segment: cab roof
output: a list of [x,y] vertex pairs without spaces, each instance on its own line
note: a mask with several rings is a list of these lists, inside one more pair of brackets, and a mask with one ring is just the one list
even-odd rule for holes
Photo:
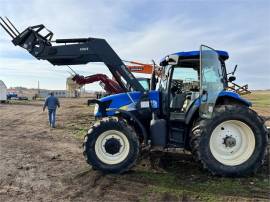
[[[186,59],[199,58],[200,56],[200,51],[188,51],[186,52],[179,52],[171,54],[169,55],[175,55],[179,56],[180,59]],[[216,50],[216,51],[219,55],[221,59],[226,60],[230,57],[229,56],[228,52],[220,50]],[[166,59],[167,56],[165,57],[159,61],[161,62],[159,63],[163,63]]]

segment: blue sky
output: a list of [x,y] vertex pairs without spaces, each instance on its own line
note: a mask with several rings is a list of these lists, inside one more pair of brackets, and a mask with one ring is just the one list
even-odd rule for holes
[[[270,0],[264,0],[251,1],[245,0],[232,1],[228,0],[188,0],[124,1],[48,0],[44,1],[38,0],[0,0],[0,15],[9,17],[20,31],[31,25],[42,24],[54,32],[55,38],[86,37],[96,37],[105,38],[112,46],[122,59],[141,61],[147,63],[153,59],[158,60],[167,54],[181,51],[198,50],[201,43],[217,49],[229,51],[230,57],[226,65],[229,70],[233,69],[234,65],[238,63],[237,82],[241,84],[249,84],[250,89],[270,89]],[[46,61],[38,61],[21,48],[13,46],[8,35],[0,28],[0,80],[4,81],[8,87],[14,86],[37,87],[38,79],[42,88],[53,89],[65,89],[65,80],[69,75],[66,67],[54,67]],[[84,75],[90,75],[96,73],[110,73],[103,64],[90,64],[73,67],[77,72]],[[98,84],[92,84],[85,87],[92,90],[99,89]]]

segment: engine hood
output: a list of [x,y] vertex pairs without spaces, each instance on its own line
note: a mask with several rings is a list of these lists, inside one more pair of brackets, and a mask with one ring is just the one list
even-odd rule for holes
[[[116,114],[118,109],[129,111],[133,111],[136,110],[136,105],[140,100],[143,94],[140,92],[134,91],[136,92],[132,92],[116,94],[104,97],[98,100],[102,103],[107,103],[106,108],[106,115],[108,116],[112,116]],[[147,94],[148,98],[151,102],[151,106],[154,110],[155,109],[159,108],[159,92],[157,91],[149,91]],[[103,116],[100,109],[97,105],[94,114],[95,116],[99,117]],[[141,108],[149,108],[149,102],[147,101],[142,101],[141,104]]]

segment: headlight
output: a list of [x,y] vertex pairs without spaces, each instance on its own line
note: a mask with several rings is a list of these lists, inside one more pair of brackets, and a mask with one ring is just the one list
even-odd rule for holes
[[93,114],[94,112],[94,115],[96,115],[99,109],[99,105],[97,104],[95,104],[94,110]]

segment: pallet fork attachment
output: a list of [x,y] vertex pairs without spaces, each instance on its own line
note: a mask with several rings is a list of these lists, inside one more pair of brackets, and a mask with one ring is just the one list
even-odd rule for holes
[[13,39],[19,35],[20,34],[18,30],[16,28],[7,17],[5,17],[6,21],[1,17],[0,16],[1,22],[0,20],[0,24],[3,28],[12,38]]
[[[13,24],[12,24],[7,17],[5,21],[1,16],[1,21],[0,23],[3,28],[12,38],[12,42],[15,46],[19,46],[27,50],[31,55],[40,60],[40,59],[49,61],[51,64],[60,66],[65,65],[73,65],[86,64],[90,62],[103,62],[108,68],[124,92],[128,91],[127,85],[131,86],[134,91],[146,91],[139,82],[122,61],[115,51],[110,46],[105,39],[95,38],[84,38],[60,39],[52,40],[53,34],[50,30],[46,29],[44,25],[37,25],[26,28],[23,32],[19,32]],[[43,30],[47,30],[47,34],[42,36],[41,32]]]

